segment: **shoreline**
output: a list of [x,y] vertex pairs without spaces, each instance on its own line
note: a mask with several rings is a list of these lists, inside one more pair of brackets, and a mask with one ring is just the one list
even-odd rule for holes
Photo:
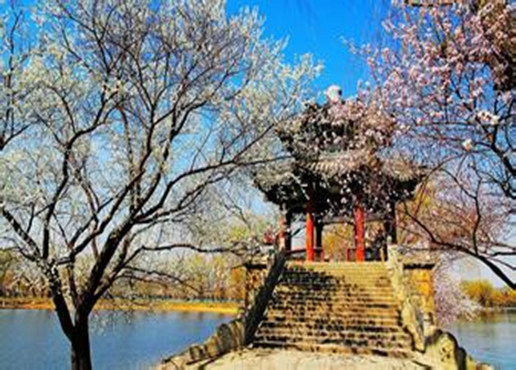
[[498,313],[512,313],[516,312],[516,307],[512,306],[502,306],[498,307],[483,307],[478,310],[478,312],[479,316],[486,315],[488,315]]
[[[131,301],[123,299],[115,299],[111,300],[103,299],[96,304],[94,310],[110,310],[133,311],[143,311],[170,312],[175,311],[184,312],[215,313],[229,315],[237,315],[240,305],[238,302],[206,302],[167,300],[139,300]],[[23,309],[46,310],[54,310],[54,306],[51,300],[47,298],[0,298],[0,310],[5,309]]]

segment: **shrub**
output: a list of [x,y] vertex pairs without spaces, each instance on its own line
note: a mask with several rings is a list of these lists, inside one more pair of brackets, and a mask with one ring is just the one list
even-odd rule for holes
[[485,280],[479,280],[475,281],[467,281],[462,283],[462,288],[467,295],[472,299],[476,301],[484,307],[490,307],[495,305],[497,300],[496,298],[497,294],[496,290],[489,281]]

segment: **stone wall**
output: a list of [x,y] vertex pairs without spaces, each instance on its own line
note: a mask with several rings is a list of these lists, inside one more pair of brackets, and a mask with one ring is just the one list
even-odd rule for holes
[[412,261],[408,261],[404,263],[404,275],[410,296],[412,304],[415,305],[422,317],[422,326],[425,335],[431,335],[435,329],[437,324],[436,317],[436,313],[433,278],[433,269],[435,264],[431,262],[424,263]]
[[269,260],[250,261],[246,266],[246,296],[245,309],[239,317],[227,324],[220,325],[214,334],[201,344],[194,344],[184,351],[163,360],[159,369],[183,369],[190,365],[213,359],[234,350],[241,348],[251,342],[255,332],[262,318],[275,286],[283,270],[286,258],[284,252],[278,252]]
[[191,345],[186,350],[163,360],[158,368],[163,370],[167,369],[183,369],[190,365],[206,360],[217,357],[221,355],[243,346],[245,342],[244,337],[245,330],[243,321],[240,317],[226,324],[221,324],[213,335],[208,338],[204,343]]
[[255,285],[251,285],[249,292],[250,296],[248,304],[245,311],[245,315],[244,319],[245,323],[245,340],[246,344],[250,343],[252,340],[269,302],[272,296],[273,291],[284,269],[286,258],[284,251],[280,251],[274,255],[267,268],[265,273],[257,271],[255,275],[251,275],[249,279],[253,279]]
[[266,278],[269,268],[267,259],[262,258],[258,259],[253,259],[245,263],[245,295],[244,308],[246,309],[250,307],[253,303],[256,295],[258,291],[263,284]]
[[467,353],[464,348],[460,347],[455,337],[451,334],[438,329],[436,329],[432,334],[426,338],[425,346],[424,359],[425,363],[431,365],[433,368],[445,370],[485,370],[492,369],[492,367],[486,364],[478,363],[469,355]]
[[403,262],[403,256],[397,246],[389,246],[389,258],[386,264],[396,296],[402,307],[401,313],[402,323],[406,331],[412,336],[414,347],[417,351],[424,352],[425,346],[425,340],[423,320],[423,315],[418,306],[414,304],[413,297],[407,277],[405,273]]
[[394,246],[389,246],[389,258],[387,265],[390,272],[393,286],[402,305],[402,319],[404,327],[412,336],[414,340],[414,349],[418,351],[422,361],[426,364],[431,364],[433,368],[448,370],[473,370],[492,369],[488,365],[475,362],[458,343],[456,339],[452,334],[442,331],[437,327],[433,277],[434,260],[430,254],[423,252],[415,252],[406,247]]

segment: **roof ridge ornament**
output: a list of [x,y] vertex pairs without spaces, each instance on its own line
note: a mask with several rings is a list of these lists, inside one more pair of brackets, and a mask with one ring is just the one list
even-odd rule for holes
[[342,103],[342,90],[339,86],[334,84],[328,87],[325,92],[325,95],[329,103],[335,104],[336,103]]

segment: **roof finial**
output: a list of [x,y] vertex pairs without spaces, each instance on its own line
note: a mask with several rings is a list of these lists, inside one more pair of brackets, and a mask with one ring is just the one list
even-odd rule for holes
[[341,101],[342,92],[341,88],[337,85],[332,85],[327,88],[327,89],[325,93],[326,99],[327,97],[328,102],[333,103],[340,103]]

